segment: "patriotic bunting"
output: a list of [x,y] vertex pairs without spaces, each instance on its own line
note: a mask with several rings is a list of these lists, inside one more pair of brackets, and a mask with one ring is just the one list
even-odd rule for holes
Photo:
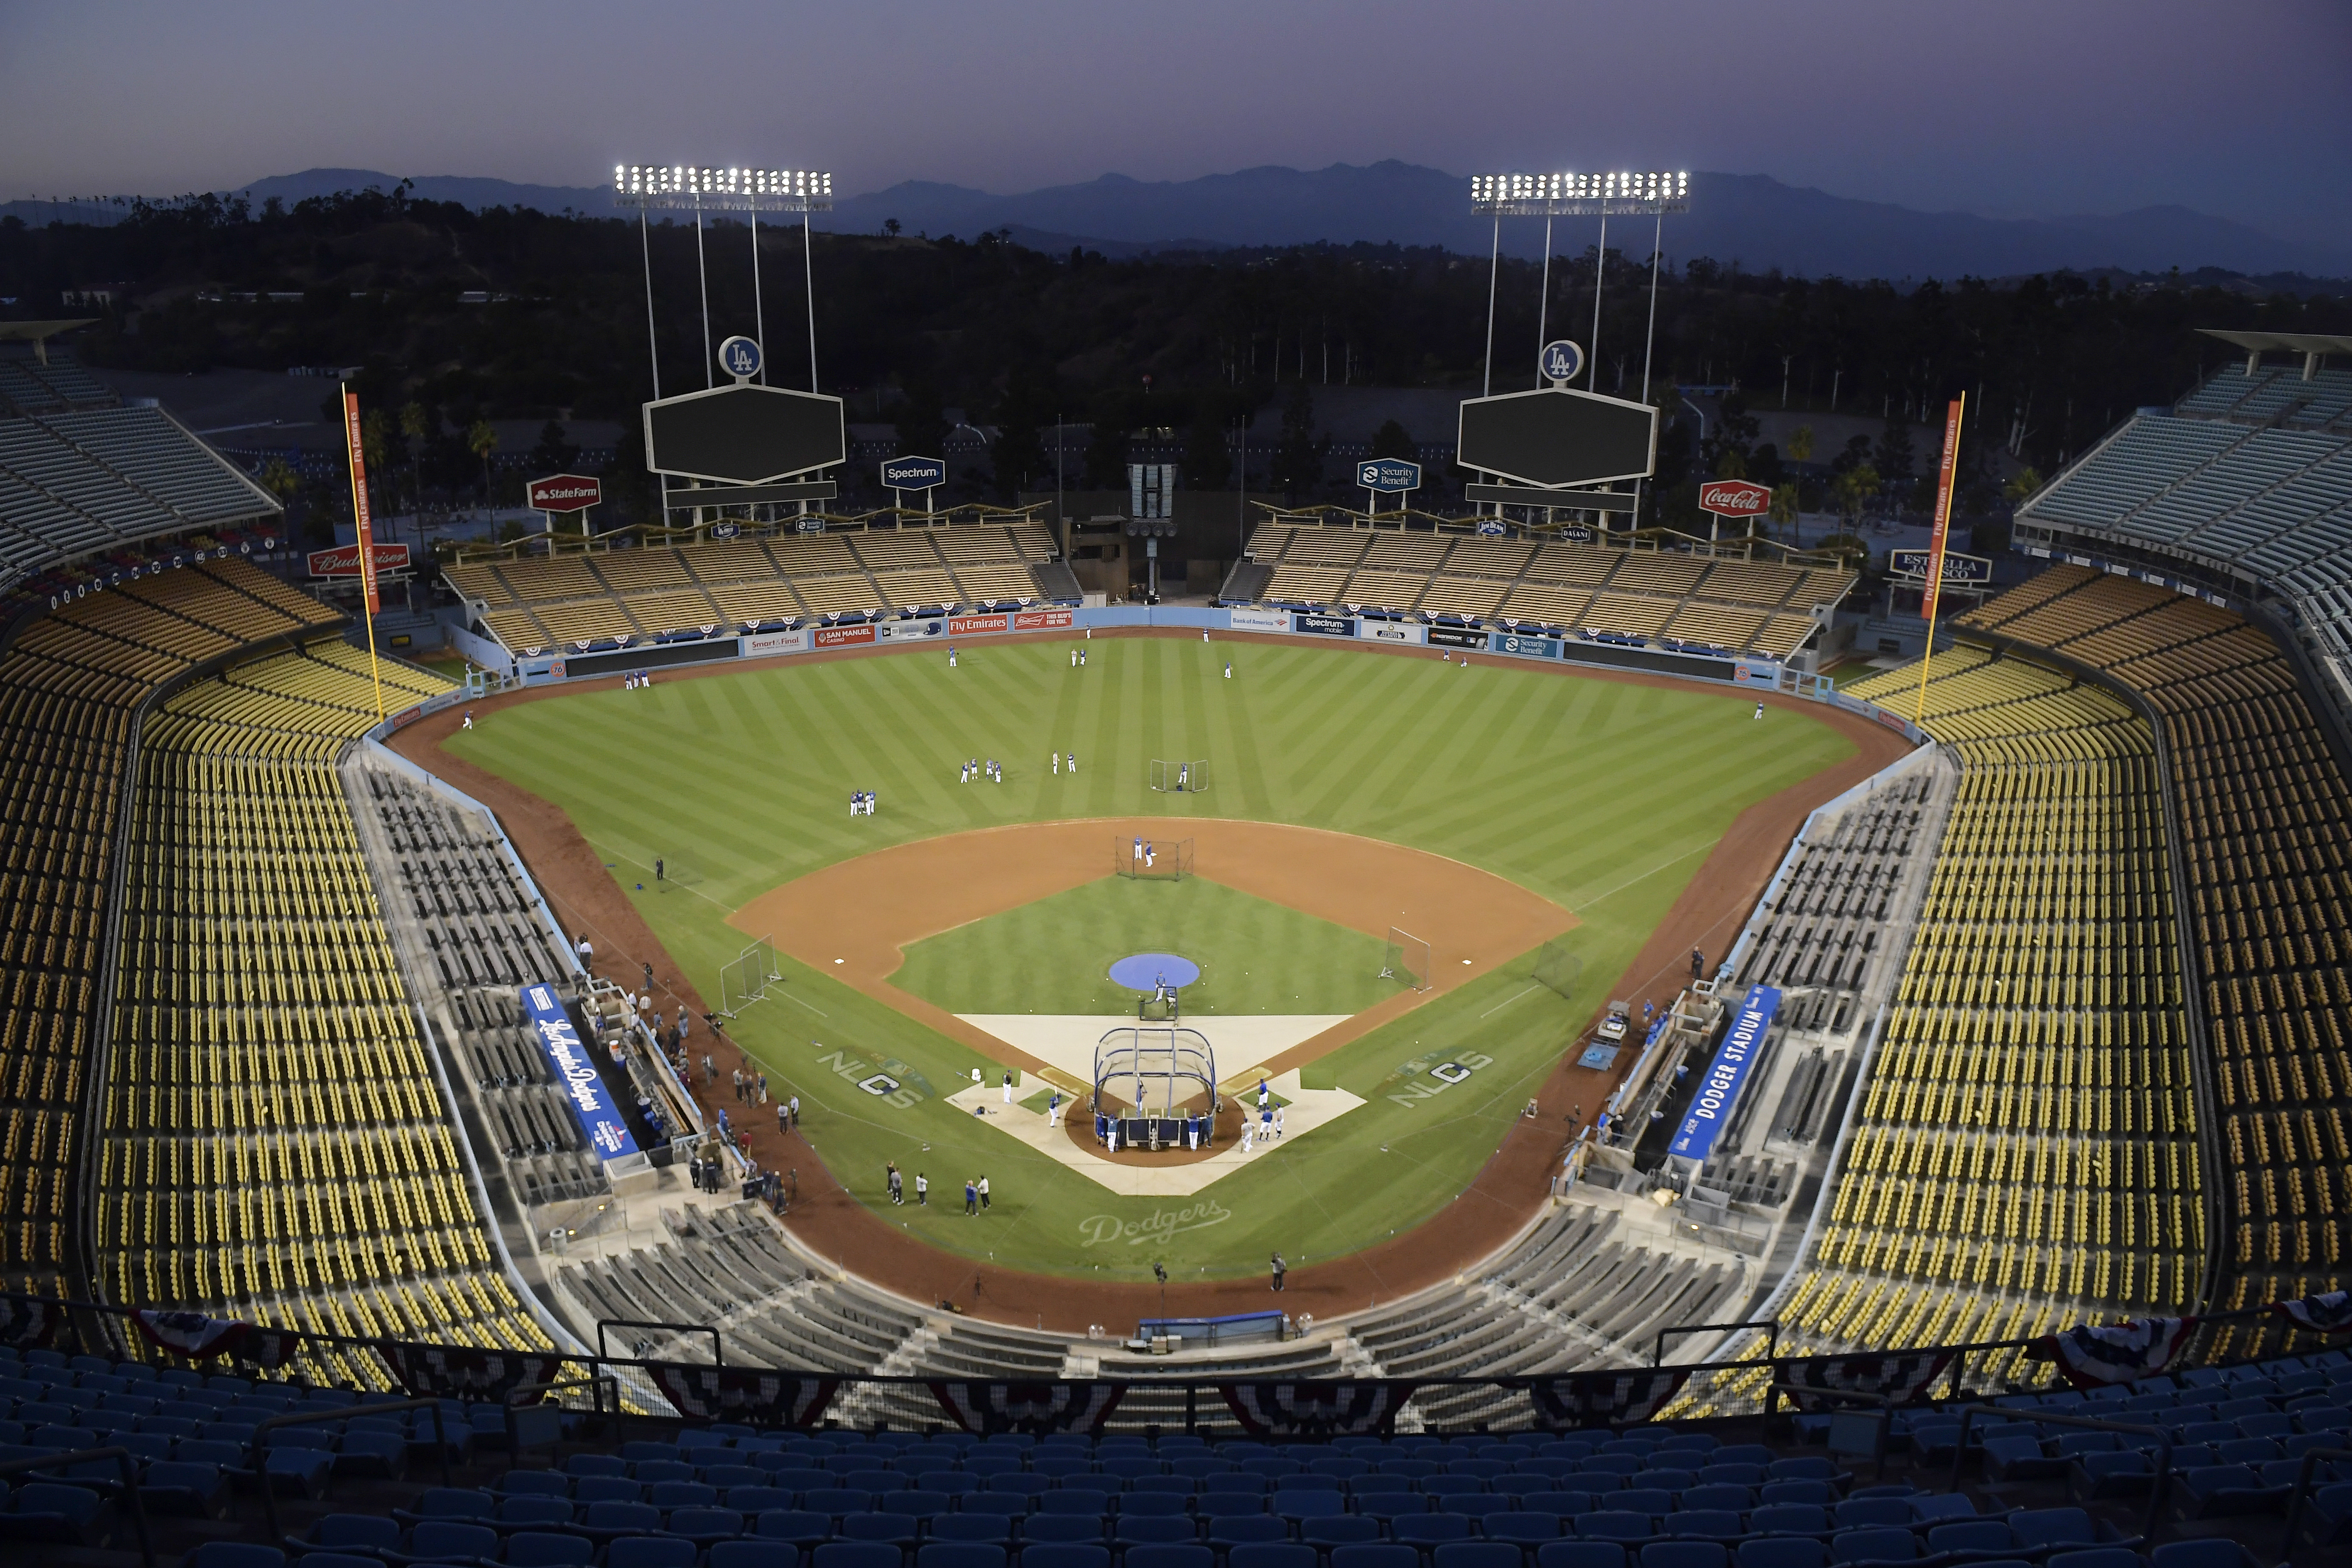
[[1124,1389],[1109,1383],[1007,1383],[930,1382],[929,1387],[942,1407],[965,1431],[985,1435],[1011,1432],[1041,1435],[1058,1433],[1098,1433],[1118,1404]]
[[1678,1392],[1688,1375],[1688,1369],[1610,1371],[1606,1372],[1533,1379],[1518,1384],[1528,1391],[1539,1425],[1550,1431],[1646,1422]]
[[154,1346],[189,1360],[202,1360],[231,1352],[252,1332],[255,1325],[237,1320],[214,1318],[196,1311],[139,1310],[131,1314],[140,1334]]
[[555,1381],[567,1360],[560,1355],[388,1342],[375,1347],[395,1380],[414,1397],[450,1397],[503,1401],[515,1387]]
[[1780,1382],[1797,1386],[1788,1395],[1803,1410],[1843,1408],[1848,1402],[1808,1397],[1811,1392],[1859,1393],[1889,1397],[1898,1404],[1907,1404],[1920,1397],[1954,1359],[1952,1350],[1866,1355],[1854,1355],[1795,1362],[1785,1366]]
[[839,1386],[839,1379],[761,1369],[666,1363],[650,1366],[646,1370],[683,1416],[698,1420],[729,1420],[758,1426],[813,1426],[821,1422]]
[[2055,1361],[2062,1374],[2077,1389],[2127,1383],[2166,1372],[2185,1347],[2199,1321],[2195,1318],[2157,1318],[2129,1321],[2106,1326],[2081,1325],[2032,1341],[2026,1352],[2031,1359]]
[[1218,1389],[1242,1426],[1250,1436],[1288,1437],[1385,1434],[1392,1429],[1397,1412],[1411,1396],[1415,1385],[1410,1383],[1300,1382],[1222,1384]]
[[37,1348],[47,1345],[65,1319],[60,1303],[20,1296],[0,1297],[0,1343],[21,1349]]
[[2302,1329],[2323,1334],[2352,1333],[2352,1292],[2336,1290],[2293,1300],[2272,1303],[2272,1310]]

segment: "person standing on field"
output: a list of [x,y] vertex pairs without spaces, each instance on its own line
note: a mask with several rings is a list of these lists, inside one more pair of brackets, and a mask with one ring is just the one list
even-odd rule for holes
[[968,1177],[965,1185],[966,1216],[973,1216],[977,1215],[977,1188],[972,1179]]
[[981,1208],[985,1211],[990,1205],[990,1187],[988,1179],[983,1175],[978,1179],[977,1187]]
[[927,1174],[919,1171],[916,1180],[916,1188],[918,1206],[928,1206],[928,1183]]
[[1270,1267],[1271,1278],[1271,1289],[1277,1293],[1284,1291],[1286,1265],[1280,1254],[1276,1252],[1272,1255]]

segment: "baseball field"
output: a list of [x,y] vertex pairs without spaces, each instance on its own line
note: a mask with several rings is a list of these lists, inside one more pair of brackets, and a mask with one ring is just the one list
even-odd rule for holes
[[[733,1020],[727,1037],[779,1097],[799,1093],[806,1142],[773,1147],[822,1165],[883,1226],[978,1266],[1098,1280],[1230,1279],[1261,1272],[1274,1249],[1300,1268],[1372,1247],[1434,1217],[1465,1194],[1740,812],[1855,757],[1856,741],[1800,705],[1775,705],[1760,722],[1746,693],[1439,657],[1386,657],[1286,642],[1160,636],[980,642],[858,658],[788,659],[626,691],[614,682],[487,709],[473,730],[435,731],[461,781],[477,768],[569,816],[610,885],[592,899],[534,863],[568,930],[589,929],[604,958],[637,956],[612,926],[642,920],[666,993],[718,1005],[719,969],[754,938],[772,938],[784,980]],[[1289,1122],[1280,1142],[1205,1165],[1103,1160],[1084,1124],[1056,1128],[1045,1110],[1085,1091],[1084,1042],[1135,1006],[1108,968],[1130,953],[1172,953],[1200,966],[1184,1011],[1219,1051],[1219,1075],[1254,1108],[1261,1078]],[[1193,876],[1174,882],[1113,876],[1126,845],[1190,843]],[[1391,926],[1428,942],[1427,974],[1381,974]],[[1175,795],[1150,788],[1154,759],[1203,762],[1207,789]],[[1578,979],[1560,991],[1530,975],[1546,939],[1570,955]],[[733,1103],[724,1047],[713,1102],[772,1129],[774,1113]],[[988,1176],[988,1213],[963,1214],[963,1182]],[[971,758],[1002,763],[1003,783],[959,776]],[[1564,1140],[1570,1106],[1542,1105],[1537,1114]],[[908,1203],[888,1202],[887,1163],[908,1174]],[[876,793],[875,816],[849,814],[855,790]],[[1718,922],[1712,963],[1745,910]],[[931,1204],[913,1204],[915,1173],[929,1177]],[[1665,994],[1686,952],[1652,980]]]

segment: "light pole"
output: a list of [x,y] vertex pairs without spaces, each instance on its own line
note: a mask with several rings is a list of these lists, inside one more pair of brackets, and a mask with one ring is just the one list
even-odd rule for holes
[[[707,274],[703,268],[702,217],[705,212],[743,212],[751,215],[756,331],[764,331],[763,300],[759,273],[757,214],[761,211],[802,214],[804,232],[804,279],[811,284],[807,301],[812,392],[817,391],[812,268],[807,266],[808,214],[833,208],[833,175],[818,171],[624,163],[614,166],[614,205],[639,208],[646,279],[649,335],[654,328],[649,244],[645,233],[651,210],[693,211],[697,226],[698,269],[700,276],[707,379],[714,374],[709,363]],[[658,398],[658,359],[654,363]]]

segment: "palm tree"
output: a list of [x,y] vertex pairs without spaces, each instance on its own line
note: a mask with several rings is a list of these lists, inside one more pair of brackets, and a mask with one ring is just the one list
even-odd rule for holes
[[486,504],[491,500],[491,484],[488,460],[490,453],[500,444],[498,433],[487,419],[477,419],[468,429],[466,439],[467,447],[482,462]]
[[1791,481],[1774,487],[1770,500],[1769,515],[1772,523],[1790,528],[1792,545],[1801,549],[1801,530],[1798,485]]
[[422,445],[431,433],[431,424],[423,405],[412,400],[402,407],[399,417],[400,431],[409,444],[412,461],[412,488],[415,494],[421,499],[421,456]]

